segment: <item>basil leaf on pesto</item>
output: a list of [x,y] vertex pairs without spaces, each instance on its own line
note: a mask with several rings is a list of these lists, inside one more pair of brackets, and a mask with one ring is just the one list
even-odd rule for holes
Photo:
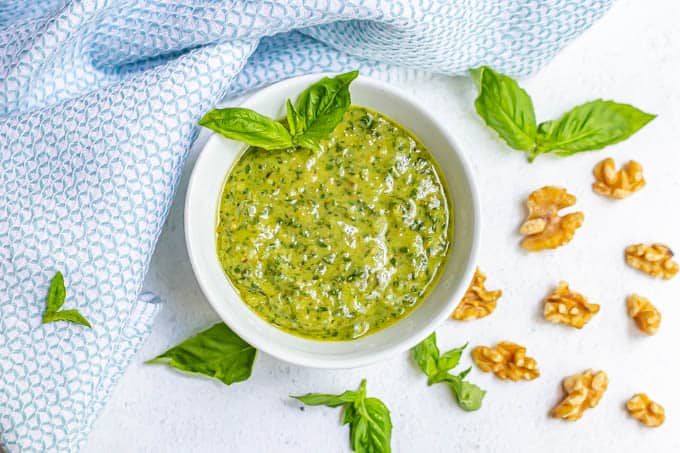
[[533,104],[529,95],[512,78],[496,72],[488,67],[481,67],[479,71],[472,74],[473,78],[479,82],[479,94],[475,102],[475,108],[487,125],[496,131],[501,138],[513,149],[528,151],[535,146],[536,122]]
[[389,453],[391,449],[391,438],[392,424],[389,410],[383,402],[376,398],[366,396],[366,381],[364,378],[358,391],[346,391],[340,395],[320,394],[310,394],[299,396],[290,396],[308,405],[325,405],[331,407],[343,406],[342,424],[349,424],[350,434],[350,445],[353,451],[360,453]]
[[597,150],[622,141],[628,138],[656,117],[656,115],[646,113],[628,104],[623,104],[599,99],[578,106],[566,113],[558,120],[542,122],[538,128],[538,153],[552,152],[560,156],[568,156],[579,152]]
[[434,331],[430,336],[414,347],[412,351],[413,356],[420,369],[428,376],[428,385],[439,383],[447,383],[451,389],[459,406],[466,411],[473,411],[479,409],[486,392],[474,384],[464,381],[471,369],[470,367],[457,375],[448,372],[458,365],[462,353],[468,344],[451,350],[441,355],[436,344],[436,335]]
[[358,71],[351,71],[332,78],[325,77],[309,87],[298,96],[294,110],[291,103],[287,103],[289,124],[292,117],[294,122],[290,127],[293,134],[293,142],[297,145],[313,149],[318,149],[320,140],[328,136],[340,122],[351,103],[349,88],[350,83],[358,76]]
[[358,75],[358,71],[353,71],[331,78],[325,77],[303,91],[299,96],[295,105],[288,99],[286,104],[288,129],[281,122],[260,114],[250,109],[237,107],[211,110],[200,120],[199,124],[221,134],[227,138],[268,150],[286,149],[295,146],[316,150],[320,149],[319,141],[327,137],[340,122],[351,103],[349,85]]
[[238,337],[225,323],[218,323],[209,328],[186,340],[146,363],[151,364],[167,364],[176,369],[191,373],[195,373],[217,379],[228,385],[248,379],[251,373],[257,350]]
[[66,292],[63,274],[57,271],[51,282],[46,303],[46,309],[43,315],[42,324],[58,321],[66,321],[86,326],[91,328],[90,322],[75,309],[58,311],[64,305],[66,297]]
[[293,135],[297,135],[302,133],[302,120],[298,112],[297,112],[290,99],[287,99],[286,105],[287,117],[287,121],[290,133]]
[[227,138],[263,148],[268,150],[290,148],[293,144],[291,135],[283,124],[249,109],[237,107],[233,108],[215,109],[210,111],[200,120],[199,124],[217,132]]

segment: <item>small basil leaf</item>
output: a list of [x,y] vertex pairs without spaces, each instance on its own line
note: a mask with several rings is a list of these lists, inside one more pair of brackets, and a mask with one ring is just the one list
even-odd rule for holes
[[287,129],[279,122],[246,108],[227,108],[211,110],[199,121],[199,124],[219,133],[227,138],[269,150],[284,149],[293,145],[291,136]]
[[463,381],[457,377],[452,377],[448,382],[459,406],[466,411],[474,411],[480,408],[486,392],[476,385],[466,381]]
[[439,371],[438,363],[440,354],[439,350],[436,344],[436,333],[434,332],[420,343],[413,348],[412,352],[414,359],[422,371],[431,379],[437,375]]
[[329,135],[340,122],[351,103],[349,88],[350,83],[358,76],[358,71],[353,71],[331,78],[325,77],[302,92],[297,99],[294,110],[297,114],[295,121],[295,133],[293,137],[294,144],[313,149],[318,149],[318,142]]
[[60,309],[63,305],[65,301],[66,296],[66,292],[64,280],[62,273],[58,271],[54,276],[51,282],[46,303],[47,307],[46,312],[54,312]]
[[65,304],[66,294],[65,284],[62,272],[57,272],[51,282],[46,303],[46,309],[43,315],[42,322],[44,324],[59,321],[66,321],[86,326],[91,328],[90,322],[75,309],[69,310],[57,311]]
[[471,369],[471,367],[468,368],[457,375],[455,376],[459,379],[462,380],[470,373]]
[[441,355],[438,361],[438,367],[440,371],[448,371],[456,367],[458,364],[463,351],[464,351],[468,344],[466,344],[458,348],[449,351]]
[[44,314],[42,322],[43,324],[58,321],[66,321],[86,326],[91,328],[91,325],[87,319],[78,312],[78,310],[73,309],[71,310],[65,310],[54,312],[47,312]]
[[531,150],[535,147],[536,122],[533,104],[528,94],[511,78],[496,72],[485,66],[472,73],[473,78],[479,78],[479,95],[475,101],[476,110],[488,126],[495,130],[504,141],[512,148],[520,150]]
[[297,396],[290,395],[291,397],[300,401],[306,405],[316,406],[323,405],[330,407],[336,407],[344,404],[353,402],[357,397],[357,392],[351,391],[346,391],[338,395],[313,393]]
[[289,98],[286,104],[287,118],[290,134],[296,135],[302,132],[301,118]]
[[146,362],[150,364],[164,363],[176,369],[191,373],[196,373],[217,379],[227,385],[248,379],[251,374],[253,365],[256,355],[256,350],[240,338],[225,323],[218,323],[209,328],[186,340],[155,358]]
[[542,122],[538,128],[538,153],[553,152],[561,156],[568,156],[579,152],[602,149],[607,146],[625,140],[657,116],[646,113],[628,104],[622,104],[611,101],[605,101],[600,99],[583,104],[574,108],[562,116],[559,120]]
[[389,410],[383,402],[376,398],[366,398],[363,402],[363,410],[358,410],[350,422],[350,442],[353,450],[358,453],[389,453],[391,450],[391,440],[392,424]]

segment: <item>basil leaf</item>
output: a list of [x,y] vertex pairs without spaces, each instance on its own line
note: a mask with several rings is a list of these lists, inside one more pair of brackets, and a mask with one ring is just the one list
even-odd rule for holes
[[457,375],[452,375],[449,371],[456,367],[464,350],[468,344],[451,350],[441,355],[437,346],[435,332],[413,349],[413,355],[420,368],[428,377],[428,385],[439,383],[447,383],[453,392],[459,406],[466,411],[478,410],[486,392],[474,384],[464,381],[472,368],[468,368]]
[[413,357],[420,368],[429,378],[433,378],[439,371],[438,361],[440,353],[436,343],[436,335],[434,331],[432,334],[412,349]]
[[374,398],[367,398],[358,405],[363,409],[357,408],[353,415],[352,419],[348,421],[350,429],[350,443],[353,450],[359,453],[380,452],[391,453],[391,440],[392,424],[389,410],[381,400]]
[[562,116],[559,120],[542,122],[538,128],[538,153],[553,152],[561,156],[567,156],[580,152],[601,149],[609,145],[625,140],[657,116],[646,113],[628,104],[623,104],[599,99],[577,106]]
[[240,338],[225,323],[218,323],[209,328],[186,340],[155,358],[145,362],[149,364],[164,363],[176,369],[215,378],[228,385],[237,382],[246,380],[250,377],[256,354],[256,350]]
[[454,368],[458,365],[462,353],[468,345],[467,342],[466,344],[458,348],[453,349],[440,356],[438,363],[439,371],[448,371]]
[[44,314],[42,322],[46,323],[58,321],[66,321],[86,326],[91,328],[91,325],[87,319],[78,312],[78,310],[73,309],[71,310],[66,310],[54,312],[47,312]]
[[283,149],[293,146],[291,135],[283,124],[249,109],[242,108],[211,109],[198,123],[203,126],[215,131],[228,138],[268,150]]
[[465,370],[457,375],[456,376],[457,378],[461,380],[465,378],[470,372],[472,368],[470,367]]
[[51,282],[46,303],[47,307],[46,312],[55,312],[63,306],[66,296],[66,292],[63,274],[59,270],[54,276]]
[[357,393],[353,391],[346,391],[343,393],[338,395],[328,394],[320,394],[314,393],[298,396],[290,396],[296,399],[307,405],[315,406],[320,405],[324,405],[330,407],[336,407],[344,404],[353,402],[356,399]]
[[90,322],[75,309],[69,310],[57,311],[65,304],[66,292],[63,274],[58,271],[53,278],[49,289],[46,304],[46,309],[43,315],[42,324],[59,321],[66,321],[86,326],[91,328]]
[[301,123],[302,119],[290,100],[288,98],[286,105],[287,117],[287,121],[289,128],[290,133],[293,135],[299,135],[302,131],[302,125]]
[[358,76],[358,71],[351,71],[332,78],[325,77],[302,92],[297,99],[294,110],[291,103],[287,104],[288,110],[288,119],[294,118],[294,123],[291,127],[291,131],[295,130],[292,142],[296,145],[314,149],[320,148],[318,142],[332,133],[335,128],[340,122],[351,103],[349,88],[350,83]]
[[452,379],[447,380],[459,406],[466,411],[476,411],[481,407],[483,398],[487,393],[476,385],[458,378],[459,377],[452,377]]
[[475,101],[475,108],[487,125],[496,131],[499,135],[510,147],[520,150],[531,150],[535,147],[536,122],[533,104],[528,94],[511,78],[495,72],[490,68],[485,66],[472,73],[473,80],[479,78],[479,95]]
[[339,395],[321,394],[310,394],[293,397],[308,405],[326,405],[332,407],[343,405],[342,424],[349,424],[350,434],[350,445],[353,451],[360,453],[391,453],[391,439],[392,425],[389,411],[383,402],[376,398],[366,397],[366,382],[364,378],[358,391],[347,391]]

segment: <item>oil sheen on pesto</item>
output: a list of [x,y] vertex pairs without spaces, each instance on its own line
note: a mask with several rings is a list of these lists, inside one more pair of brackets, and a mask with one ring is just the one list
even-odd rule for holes
[[394,121],[374,111],[353,105],[329,138],[321,142],[322,150],[292,149],[269,151],[250,146],[235,164],[224,185],[217,225],[218,256],[224,270],[245,303],[261,317],[277,327],[301,336],[325,340],[349,340],[374,332],[404,317],[425,298],[435,283],[450,248],[452,216],[445,188],[432,156],[419,140]]

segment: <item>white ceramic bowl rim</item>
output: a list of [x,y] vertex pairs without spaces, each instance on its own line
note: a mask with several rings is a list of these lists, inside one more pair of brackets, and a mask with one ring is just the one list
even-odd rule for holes
[[[276,328],[260,318],[243,303],[223,272],[216,253],[215,222],[223,184],[226,176],[243,145],[215,134],[209,138],[195,164],[188,187],[185,204],[185,230],[188,253],[198,282],[207,299],[226,324],[243,339],[259,350],[285,361],[304,366],[323,368],[348,368],[366,365],[411,348],[425,338],[447,319],[463,295],[472,277],[476,261],[480,228],[479,204],[471,170],[457,143],[444,126],[413,98],[383,82],[360,75],[351,86],[353,103],[370,107],[396,120],[418,137],[435,156],[446,182],[453,207],[454,223],[453,245],[441,276],[430,296],[405,318],[383,330],[356,340],[336,342],[316,341],[295,336]],[[252,95],[241,105],[273,117],[284,117],[285,99],[294,98],[305,88],[327,74],[313,74],[285,80],[269,86]]]

